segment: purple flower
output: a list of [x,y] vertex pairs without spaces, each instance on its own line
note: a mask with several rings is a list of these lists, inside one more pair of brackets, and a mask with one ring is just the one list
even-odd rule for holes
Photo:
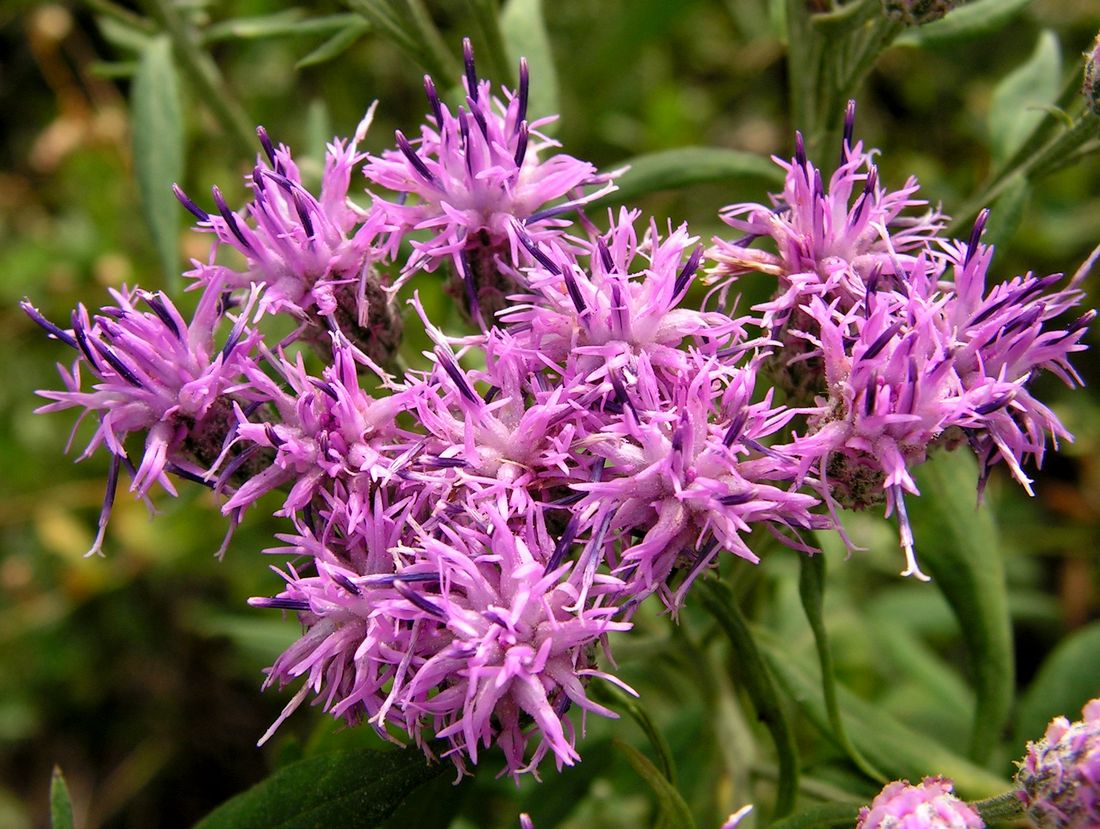
[[[40,395],[54,401],[38,409],[41,413],[76,408],[97,416],[98,425],[81,458],[87,457],[102,444],[113,455],[107,495],[92,553],[100,551],[121,464],[132,474],[131,490],[145,498],[155,482],[173,495],[177,492],[167,473],[202,481],[208,467],[221,452],[233,425],[233,397],[250,398],[244,375],[253,365],[251,354],[260,336],[244,324],[256,301],[255,291],[239,311],[232,330],[221,350],[214,350],[214,331],[221,318],[220,293],[216,285],[207,288],[189,326],[166,295],[135,289],[110,290],[116,304],[103,307],[93,318],[81,304],[72,315],[72,329],[63,330],[47,320],[26,300],[22,305],[27,314],[50,334],[79,353],[70,372],[59,365],[65,391],[39,391]],[[143,454],[135,469],[124,444],[131,433],[145,434]],[[81,367],[96,380],[90,392],[82,389]]]
[[301,333],[309,339],[327,346],[329,329],[335,327],[383,365],[391,359],[401,338],[401,321],[372,264],[377,257],[373,240],[386,228],[381,212],[357,207],[348,197],[352,171],[366,156],[356,150],[373,120],[373,104],[350,141],[336,140],[328,145],[320,194],[316,198],[303,185],[301,175],[286,145],[274,146],[263,129],[257,130],[267,158],[258,162],[247,182],[254,199],[241,213],[230,209],[216,186],[212,194],[218,212],[206,213],[176,188],[177,197],[199,219],[198,226],[215,232],[218,244],[232,248],[244,257],[247,266],[241,271],[226,265],[196,263],[196,269],[189,273],[204,284],[216,283],[228,290],[246,289],[254,283],[265,288],[256,309],[257,317],[273,313],[287,313],[302,321]]
[[[488,314],[504,306],[503,298],[515,288],[505,269],[520,262],[520,246],[513,226],[518,219],[535,239],[558,235],[567,221],[557,218],[614,189],[610,176],[597,174],[595,166],[564,154],[550,154],[558,144],[537,131],[553,117],[527,122],[527,66],[521,60],[519,92],[504,91],[504,100],[493,97],[490,82],[477,79],[470,42],[466,39],[465,103],[453,113],[439,98],[430,77],[424,82],[432,112],[418,139],[409,140],[399,131],[396,137],[398,148],[370,158],[364,172],[368,179],[399,195],[393,201],[376,195],[376,202],[395,231],[388,246],[392,254],[406,235],[421,229],[432,235],[427,241],[412,241],[413,253],[404,266],[404,272],[431,271],[450,261],[464,286],[462,292],[473,315],[481,305]],[[598,188],[585,194],[584,187]]]
[[1087,829],[1100,825],[1100,698],[1089,701],[1083,708],[1081,720],[1071,723],[1064,717],[1057,717],[1050,722],[1042,740],[1028,743],[1027,754],[1021,762],[1016,781],[1019,787],[1018,795],[1024,804],[1028,817],[1041,829]]
[[985,824],[975,810],[954,795],[951,781],[938,777],[926,777],[917,785],[911,785],[905,780],[891,782],[875,798],[870,805],[861,808],[856,829],[982,829]]

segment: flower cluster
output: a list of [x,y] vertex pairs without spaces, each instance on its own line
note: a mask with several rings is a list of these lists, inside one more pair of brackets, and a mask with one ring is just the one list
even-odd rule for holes
[[954,795],[951,781],[936,777],[926,777],[918,785],[912,785],[906,780],[895,781],[888,784],[875,798],[869,806],[861,808],[855,829],[982,829],[986,825],[974,809]]
[[[614,177],[555,149],[527,116],[527,70],[521,65],[519,90],[498,96],[479,78],[467,43],[463,103],[452,109],[426,80],[430,114],[418,137],[376,154],[361,152],[371,113],[350,140],[330,143],[319,195],[307,191],[289,150],[260,133],[262,153],[247,181],[252,201],[234,211],[215,188],[211,213],[176,192],[214,242],[212,257],[189,272],[202,295],[190,324],[164,295],[124,289],[94,317],[80,307],[65,330],[26,304],[27,314],[78,355],[45,410],[78,407],[99,421],[89,452],[103,444],[114,458],[98,548],[118,476],[127,469],[140,496],[178,476],[213,487],[231,528],[267,503],[288,525],[267,554],[282,557],[280,590],[251,604],[295,614],[304,632],[268,671],[268,685],[301,684],[273,729],[309,698],[333,716],[446,756],[463,772],[491,745],[502,749],[509,773],[534,772],[549,755],[559,768],[579,760],[571,709],[613,716],[587,693],[593,679],[616,682],[599,659],[650,594],[675,612],[723,551],[757,563],[749,534],[762,529],[795,551],[814,553],[803,533],[833,528],[837,506],[864,506],[882,498],[900,515],[911,573],[918,574],[902,496],[917,491],[909,470],[936,447],[969,441],[987,469],[1002,459],[1025,484],[1024,460],[1041,460],[1047,438],[1068,437],[1054,415],[1030,394],[1027,381],[1041,369],[1076,383],[1069,361],[1092,315],[1067,325],[1056,322],[1081,296],[1074,282],[1058,290],[1053,276],[989,283],[990,249],[980,244],[981,224],[966,244],[942,239],[942,216],[921,209],[913,180],[896,192],[882,187],[871,153],[846,138],[844,160],[828,184],[799,149],[773,208],[739,204],[722,215],[746,237],[704,248],[685,225],[663,227],[630,209],[609,213],[604,230],[582,212],[590,200],[614,187]],[[420,302],[415,278],[443,267],[475,326],[461,336],[439,330]],[[777,278],[775,298],[740,317],[729,297],[733,282],[754,269]],[[416,369],[395,369],[404,324],[420,325],[433,345]],[[716,304],[695,301],[700,268],[715,282]],[[351,198],[357,169],[371,188],[365,208]],[[270,319],[291,319],[291,333],[274,341]],[[131,434],[145,438],[140,461],[124,445]],[[307,344],[325,363],[319,372],[302,351]],[[774,252],[750,247],[761,237],[775,241]]]
[[[982,211],[967,242],[942,238],[943,217],[916,198],[915,179],[896,192],[883,187],[873,155],[851,139],[854,110],[849,106],[842,162],[825,188],[822,172],[799,149],[791,163],[783,162],[787,184],[772,205],[736,204],[723,211],[723,220],[746,236],[734,241],[715,239],[710,276],[722,301],[733,282],[751,272],[762,272],[778,280],[773,299],[757,307],[757,323],[783,346],[774,361],[774,372],[795,405],[810,407],[803,431],[794,436],[789,451],[804,472],[816,472],[828,501],[858,510],[885,500],[888,513],[897,513],[908,563],[904,574],[925,578],[917,564],[903,498],[919,493],[910,471],[938,447],[968,442],[982,465],[979,493],[993,465],[1002,460],[1030,493],[1025,462],[1041,463],[1048,440],[1070,439],[1056,415],[1033,396],[1028,385],[1037,373],[1049,370],[1071,386],[1080,382],[1067,357],[1085,346],[1080,342],[1095,311],[1067,320],[1066,313],[1083,298],[1078,286],[1082,273],[1060,288],[1061,274],[1039,277],[1029,274],[996,284],[988,277],[993,250],[980,242],[989,211]],[[775,242],[775,253],[748,246],[761,236]]]
[[1017,775],[1018,793],[1028,816],[1041,829],[1083,829],[1100,825],[1100,698],[1089,701],[1083,708],[1081,720],[1071,723],[1064,717],[1057,717],[1051,721],[1042,739],[1028,744],[1027,751]]

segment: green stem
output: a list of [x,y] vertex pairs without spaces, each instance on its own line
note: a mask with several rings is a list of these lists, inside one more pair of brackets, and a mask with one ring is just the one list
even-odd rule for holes
[[821,670],[823,695],[830,726],[839,745],[861,772],[882,784],[888,779],[861,754],[851,741],[841,719],[835,684],[835,670],[824,622],[823,605],[825,574],[825,561],[823,553],[811,556],[801,556],[799,589],[803,608],[815,639]]
[[109,0],[85,0],[85,4],[93,11],[145,34],[152,35],[157,34],[157,28],[151,21]]
[[1006,821],[1022,817],[1024,813],[1024,807],[1015,790],[997,796],[973,803],[972,805],[978,810],[983,822]]
[[194,31],[180,16],[170,0],[145,0],[149,13],[160,23],[171,39],[176,57],[184,64],[192,81],[197,87],[204,102],[226,133],[238,146],[238,152],[246,157],[254,153],[255,133],[244,111],[231,95],[216,65],[207,53],[201,49]]
[[439,78],[457,79],[460,70],[458,64],[449,50],[444,39],[421,0],[404,0],[409,14],[427,52],[426,56],[430,61],[429,71],[436,73]]
[[791,725],[780,703],[780,692],[756,644],[746,620],[738,608],[731,592],[724,583],[710,579],[700,582],[696,589],[704,606],[714,617],[730,641],[737,660],[737,675],[756,708],[758,716],[768,729],[776,746],[779,768],[776,801],[773,818],[785,816],[793,810],[798,790],[798,754]]

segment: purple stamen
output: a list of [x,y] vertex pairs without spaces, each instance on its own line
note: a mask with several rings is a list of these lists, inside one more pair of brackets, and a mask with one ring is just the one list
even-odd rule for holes
[[805,168],[807,164],[807,159],[804,140],[801,131],[796,131],[795,138],[795,160],[799,167]]
[[47,319],[32,305],[28,299],[25,299],[20,302],[20,306],[24,312],[29,317],[51,337],[58,340],[75,349],[81,350],[76,340],[65,331],[54,324]]
[[268,609],[277,609],[301,612],[309,611],[310,607],[308,602],[304,600],[279,597],[268,598],[264,597],[252,598],[248,600],[248,604],[254,607]]
[[747,420],[748,414],[746,411],[741,411],[735,417],[730,424],[723,438],[723,444],[728,448],[732,447],[733,443],[739,438],[742,430]]
[[180,203],[201,222],[209,222],[209,214],[197,206],[184,192],[178,185],[174,183],[172,189],[175,196]]
[[274,425],[270,423],[264,423],[264,432],[267,439],[273,447],[278,448],[286,444],[287,440],[279,436],[275,430]]
[[319,378],[313,377],[309,378],[311,384],[317,389],[321,391],[335,401],[339,401],[339,395],[333,386],[329,383]]
[[439,188],[439,183],[437,179],[428,168],[422,159],[416,153],[408,140],[400,130],[395,131],[395,138],[399,149],[420,176],[428,183]]
[[751,501],[755,498],[755,494],[750,490],[746,490],[738,493],[733,493],[718,497],[717,501],[724,506],[737,506],[742,505]]
[[350,593],[357,596],[361,595],[360,589],[347,576],[337,573],[333,575],[333,579]]
[[901,329],[903,325],[903,321],[897,321],[876,338],[872,344],[864,353],[860,359],[870,360],[875,358],[879,354]]
[[393,587],[399,594],[422,610],[441,619],[446,619],[446,615],[441,608],[411,588],[401,579],[395,579],[393,583]]
[[604,239],[599,237],[597,240],[597,247],[601,261],[604,267],[605,272],[610,274],[615,271],[615,265],[610,251]]
[[677,276],[673,288],[673,298],[674,300],[684,292],[693,278],[698,268],[703,251],[702,247],[697,247],[692,253]]
[[840,162],[841,166],[847,162],[853,138],[856,103],[854,99],[849,99],[845,112],[842,144],[841,149]]
[[437,128],[441,128],[443,124],[443,120],[442,106],[436,88],[432,79],[429,75],[424,75],[424,88],[435,119],[435,124]]
[[163,293],[153,294],[146,292],[142,292],[141,297],[146,303],[157,317],[169,328],[177,339],[182,340],[183,336],[175,320],[168,311],[164,303],[164,298]]
[[469,38],[463,38],[463,48],[465,75],[468,95],[475,103],[478,99],[478,82],[474,59],[473,47]]
[[255,250],[245,237],[238,223],[236,215],[229,208],[219,188],[215,185],[212,189],[212,194],[216,205],[220,213],[233,234],[246,249],[255,253]]
[[521,57],[519,68],[519,80],[517,118],[517,123],[525,123],[528,104],[529,72],[528,66],[526,58]]
[[464,374],[452,357],[438,347],[435,352],[438,361],[454,383],[460,394],[470,402],[477,404],[481,402],[469,384]]
[[983,233],[991,212],[988,208],[984,208],[978,215],[976,219],[970,236],[964,261],[964,268],[968,266],[973,256],[977,252],[979,245],[979,241]]
[[581,293],[574,274],[572,272],[571,268],[566,268],[562,274],[567,290],[576,310],[579,315],[583,315],[587,309],[586,304]]
[[107,362],[115,371],[119,375],[128,383],[137,388],[144,388],[143,384],[136,375],[131,368],[126,365],[116,353],[108,346],[98,340],[90,340],[91,344],[95,349]]
[[517,176],[518,174],[518,168],[522,167],[525,157],[527,149],[529,136],[527,123],[525,120],[520,122],[517,128],[517,147],[514,156],[514,162],[517,168]]
[[528,251],[542,266],[555,275],[562,275],[561,269],[545,254],[540,250],[537,244],[522,228],[517,225],[517,235],[520,241]]
[[264,151],[268,158],[270,164],[274,167],[276,164],[276,156],[275,149],[265,128],[259,125],[256,130],[258,138]]

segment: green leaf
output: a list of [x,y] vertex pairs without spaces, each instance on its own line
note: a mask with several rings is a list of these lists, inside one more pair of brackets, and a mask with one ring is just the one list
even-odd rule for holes
[[624,754],[634,769],[652,789],[657,798],[664,824],[669,829],[694,829],[695,825],[689,808],[681,795],[662,772],[640,752],[631,746],[618,740],[612,740],[613,744]]
[[449,768],[440,762],[430,766],[419,749],[409,749],[390,751],[367,749],[335,751],[296,762],[277,771],[265,780],[222,805],[196,825],[195,829],[368,829],[380,824],[393,813],[408,795]]
[[52,829],[74,829],[74,817],[69,792],[61,770],[59,766],[54,766],[51,779],[50,792],[50,816]]
[[923,26],[914,27],[905,32],[894,41],[896,45],[917,46],[921,47],[950,45],[966,40],[993,34],[1006,25],[1022,11],[1033,0],[975,0],[953,10],[943,18]]
[[183,124],[178,83],[170,41],[166,35],[152,39],[142,53],[132,89],[132,134],[134,166],[144,214],[169,285],[175,284],[179,277],[178,245],[180,208],[172,192],[172,185],[182,179],[184,170],[183,147]]
[[500,14],[500,27],[508,53],[514,64],[522,57],[526,57],[530,71],[529,121],[559,113],[558,79],[549,37],[547,33],[541,0],[507,0]]
[[669,745],[663,734],[654,722],[647,711],[638,701],[612,685],[603,683],[593,686],[596,691],[596,696],[616,708],[625,709],[646,736],[657,756],[661,771],[671,784],[676,785],[676,774],[675,765]]
[[350,23],[310,52],[295,64],[296,70],[324,63],[337,57],[353,45],[370,30],[370,25],[363,19],[356,17]]
[[847,829],[853,826],[858,816],[858,807],[846,804],[824,804],[801,811],[797,814],[771,824],[768,829],[831,829],[843,827]]
[[1025,741],[1040,739],[1050,719],[1061,714],[1071,720],[1079,719],[1082,706],[1091,699],[1100,696],[1100,641],[1100,620],[1079,629],[1062,641],[1047,658],[1020,701],[1015,722],[1014,741],[1022,755]]
[[779,776],[773,817],[783,817],[791,812],[797,795],[799,769],[798,752],[791,725],[781,704],[779,690],[746,620],[737,606],[735,597],[727,584],[709,579],[697,584],[696,589],[706,610],[713,616],[731,643],[738,668],[738,680],[747,692],[760,719],[768,729],[776,746],[779,766]]
[[[846,731],[858,749],[870,762],[893,778],[919,779],[929,774],[941,774],[954,780],[961,797],[969,799],[994,796],[1008,788],[1008,782],[949,750],[926,734],[913,731],[875,705],[865,702],[838,683],[837,688],[838,702]],[[814,665],[793,655],[788,645],[763,631],[756,631],[756,639],[778,683],[822,733],[829,734],[828,717],[821,692],[820,677]]]
[[[971,452],[939,452],[918,468],[915,476],[922,496],[909,499],[909,514],[918,530],[916,540],[918,555],[958,619],[971,664],[976,697],[969,755],[979,763],[989,758],[1012,704],[1015,681],[1013,644],[1001,547],[988,504],[979,509],[976,504],[977,462]],[[933,531],[920,533],[922,527]]]
[[202,32],[203,43],[210,43],[227,40],[259,39],[297,34],[303,23],[304,10],[298,8],[291,8],[272,14],[232,19],[215,23]]
[[1024,144],[1046,116],[1046,108],[1054,104],[1062,87],[1060,45],[1056,35],[1048,29],[1039,35],[1035,48],[1027,60],[1003,78],[993,91],[988,123],[992,155],[996,165],[1003,163]]
[[719,148],[701,147],[690,147],[640,155],[623,163],[630,167],[615,180],[619,189],[594,203],[592,207],[623,203],[650,193],[682,188],[701,183],[720,183],[746,178],[754,178],[778,185],[783,183],[783,172],[779,167],[767,159],[752,153]]

